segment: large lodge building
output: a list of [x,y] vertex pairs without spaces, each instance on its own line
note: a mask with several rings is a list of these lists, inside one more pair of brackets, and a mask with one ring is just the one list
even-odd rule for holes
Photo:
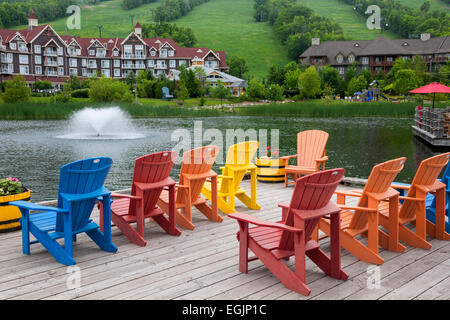
[[142,29],[138,21],[134,31],[125,39],[117,38],[84,38],[58,35],[49,24],[39,26],[37,17],[32,13],[28,20],[28,29],[22,30],[16,30],[0,29],[0,51],[1,59],[0,82],[11,79],[13,75],[22,75],[29,84],[33,83],[38,80],[52,82],[55,87],[59,87],[71,77],[76,76],[80,79],[84,79],[98,75],[119,79],[127,77],[130,72],[137,74],[142,70],[151,70],[156,77],[163,74],[167,76],[181,65],[188,67],[195,66],[201,66],[223,72],[230,70],[225,61],[225,51],[213,51],[207,48],[189,48],[181,47],[171,39],[146,39],[142,37]]
[[393,40],[384,36],[380,36],[373,40],[349,41],[328,41],[321,43],[319,38],[313,38],[312,44],[300,57],[300,61],[308,65],[313,65],[319,68],[329,65],[338,69],[339,73],[344,76],[349,66],[355,63],[361,69],[368,69],[374,76],[381,71],[386,74],[391,70],[395,60],[398,58],[404,59],[411,58],[417,55],[422,56],[430,71],[435,71],[449,60],[450,54],[450,37],[431,38],[429,34],[422,34],[420,39],[397,39]]

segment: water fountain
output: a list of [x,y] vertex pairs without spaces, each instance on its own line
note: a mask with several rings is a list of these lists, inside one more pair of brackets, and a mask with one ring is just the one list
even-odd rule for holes
[[96,109],[87,107],[75,113],[71,116],[67,134],[59,136],[56,138],[67,139],[107,140],[116,139],[137,139],[145,137],[143,134],[138,133],[133,125],[129,116],[119,107],[109,107]]

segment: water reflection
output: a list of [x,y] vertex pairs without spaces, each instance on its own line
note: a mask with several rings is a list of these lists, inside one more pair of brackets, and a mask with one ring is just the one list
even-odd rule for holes
[[[56,197],[58,187],[59,167],[67,163],[87,157],[106,156],[111,157],[114,163],[106,184],[108,188],[115,190],[129,187],[132,179],[134,159],[148,153],[172,149],[178,143],[171,140],[172,131],[182,128],[193,131],[195,121],[203,120],[203,130],[216,128],[223,132],[224,138],[226,129],[280,129],[280,155],[296,154],[296,134],[300,131],[311,129],[320,129],[331,133],[327,148],[327,154],[331,160],[327,163],[327,168],[342,167],[347,170],[347,176],[366,178],[375,164],[391,159],[404,156],[408,158],[404,169],[398,177],[398,181],[409,181],[413,176],[420,161],[440,152],[414,139],[410,128],[412,121],[408,119],[310,119],[290,118],[234,117],[224,117],[197,119],[142,119],[132,120],[134,128],[146,138],[134,140],[66,140],[54,138],[65,133],[69,121],[0,121],[0,177],[13,176],[20,178],[34,191],[32,197],[34,201],[48,200]],[[172,172],[172,178],[178,179],[179,165]],[[218,172],[220,165],[216,164],[214,168]]]

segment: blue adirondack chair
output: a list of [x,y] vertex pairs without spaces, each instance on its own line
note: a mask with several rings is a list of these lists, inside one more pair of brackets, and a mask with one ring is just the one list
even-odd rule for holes
[[[450,195],[450,184],[449,186],[450,178],[450,164],[448,164],[441,179],[439,179],[442,183],[446,184],[446,210],[447,220],[445,224],[445,231],[450,234],[450,215],[449,211]],[[426,199],[426,214],[427,218],[430,222],[435,223],[436,221],[436,199],[435,195],[428,193]],[[400,196],[405,196],[407,189],[410,185],[410,184],[394,182],[394,186],[397,186],[397,190],[400,192]],[[401,199],[400,202],[404,202]],[[403,186],[405,188],[400,188]]]
[[[60,172],[59,190],[57,207],[47,207],[24,201],[15,201],[8,204],[18,207],[22,214],[21,222],[22,226],[22,238],[23,254],[30,255],[30,244],[41,243],[54,257],[59,262],[66,265],[74,265],[75,261],[73,257],[73,244],[76,240],[76,234],[85,233],[102,249],[108,252],[117,252],[117,247],[111,242],[111,218],[110,206],[111,202],[110,191],[103,186],[105,180],[112,164],[112,159],[104,157],[100,157],[77,161],[61,167]],[[99,226],[90,219],[91,213],[97,201],[103,201],[103,214],[104,228],[102,233]],[[56,240],[64,237],[64,248]],[[30,233],[38,240],[30,242]],[[30,211],[39,211],[30,215]]]
[[170,100],[174,98],[174,96],[169,94],[171,93],[170,92],[168,87],[164,87],[162,88],[163,100]]

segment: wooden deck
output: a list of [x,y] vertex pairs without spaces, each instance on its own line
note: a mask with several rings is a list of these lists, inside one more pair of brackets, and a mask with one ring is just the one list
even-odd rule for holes
[[[325,275],[308,260],[307,267],[307,283],[312,291],[310,296],[305,297],[285,288],[260,261],[249,262],[249,274],[241,274],[238,270],[238,243],[236,239],[237,222],[226,217],[222,223],[212,223],[204,219],[203,214],[193,211],[195,231],[184,231],[180,237],[173,237],[164,233],[153,223],[147,224],[146,231],[147,247],[139,247],[130,243],[117,228],[113,228],[113,241],[120,250],[115,254],[103,252],[85,235],[80,235],[73,251],[81,274],[81,286],[76,289],[68,288],[69,275],[68,268],[56,262],[48,252],[38,244],[32,246],[30,257],[21,254],[21,232],[0,234],[0,299],[195,299],[254,299],[258,300],[277,299],[450,299],[450,242],[429,239],[433,246],[429,251],[410,247],[402,254],[386,251],[380,251],[385,262],[379,269],[381,280],[380,287],[369,289],[367,285],[373,266],[358,260],[344,249],[342,253],[343,268],[350,276],[349,281],[338,281]],[[286,188],[281,184],[268,184],[258,183],[258,201],[263,208],[260,212],[247,210],[240,206],[239,211],[246,212],[271,221],[278,221],[282,215],[277,203],[289,201],[293,188]],[[328,240],[322,240],[323,249],[328,250]],[[249,190],[249,184],[246,180],[243,186]],[[93,216],[96,221],[99,215],[96,211]]]

